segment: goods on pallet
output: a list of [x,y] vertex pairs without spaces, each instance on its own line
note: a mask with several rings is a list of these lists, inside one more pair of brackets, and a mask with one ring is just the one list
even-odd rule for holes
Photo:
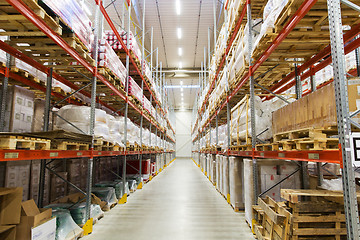
[[29,190],[30,168],[30,161],[9,161],[11,162],[6,162],[5,183],[5,187],[9,188],[20,187],[23,189],[22,192],[22,200],[24,201],[28,200],[29,194]]
[[143,91],[139,85],[135,82],[133,78],[129,76],[128,81],[129,94],[136,98],[140,103],[140,105],[143,105],[143,97],[144,99]]
[[[258,188],[259,186],[258,192],[261,193],[265,192],[265,195],[269,195],[269,196],[279,202],[281,199],[280,189],[286,188],[291,189],[296,189],[300,188],[300,175],[298,171],[298,167],[293,162],[285,160],[275,160],[269,159],[263,160],[257,159],[258,171],[258,177],[259,181]],[[243,159],[244,169],[243,173],[244,179],[243,183],[244,189],[245,211],[245,218],[247,222],[251,225],[253,217],[252,206],[254,203],[254,190],[253,171],[249,171],[249,169],[252,169],[253,163],[251,159]],[[285,178],[288,178],[280,183],[274,187],[274,185]]]
[[105,39],[100,40],[99,57],[99,66],[101,67],[105,67],[112,71],[113,74],[117,76],[120,81],[122,82],[123,86],[125,86],[125,84],[127,73],[125,66],[123,64],[110,45]]
[[19,86],[14,85],[12,86],[8,86],[7,99],[5,113],[5,126],[4,130],[8,132],[18,132],[22,133],[27,132],[31,132],[32,128],[33,119],[34,111],[34,96],[35,98],[34,92]]
[[221,181],[222,179],[222,190],[221,192],[226,199],[229,200],[229,191],[230,193],[229,186],[229,164],[228,157],[226,156],[222,156],[220,165],[221,164],[222,165],[221,170],[223,172],[219,173],[222,174]]
[[123,136],[124,128],[122,119],[120,117],[116,117],[109,115],[108,114],[109,129],[110,137],[112,142],[113,142],[121,147],[125,147],[125,145],[123,143],[124,138]]
[[137,183],[136,180],[131,179],[127,179],[127,180],[129,187],[130,192],[132,192],[136,191],[137,187]]
[[64,22],[66,24],[72,29],[77,36],[87,48],[89,50],[91,49],[92,43],[94,39],[94,35],[92,29],[92,22],[87,15],[83,9],[80,5],[78,1],[74,0],[55,1],[47,0],[42,1],[55,12]]
[[117,199],[119,199],[124,195],[123,190],[123,186],[122,182],[110,181],[102,181],[104,182],[100,182],[94,185],[96,187],[111,187],[115,189],[115,194]]
[[[66,105],[59,110],[57,114],[60,116],[57,120],[56,128],[57,128],[73,132],[80,133],[90,134],[90,114],[91,108],[84,106]],[[95,111],[95,122],[94,135],[98,137],[102,137],[106,140],[110,140],[110,134],[108,124],[108,118],[106,112],[97,108]],[[74,124],[77,128],[73,127]],[[69,121],[70,123],[66,122]],[[82,131],[78,130],[81,129]]]
[[[21,239],[28,240],[32,239],[31,236],[32,228],[34,228],[47,221],[51,220],[52,214],[52,210],[50,209],[38,209],[38,208],[35,203],[34,200],[27,200],[29,201],[22,202],[21,205],[21,219],[20,223],[16,227],[16,239]],[[55,239],[55,236],[56,228],[54,224],[54,227],[49,235],[49,236],[53,236]]]
[[[129,160],[128,159],[127,164],[126,172],[129,177],[137,177],[139,176],[140,166],[140,161],[138,160]],[[143,159],[142,162],[142,171],[141,176],[145,181],[149,179],[150,175],[150,159]]]
[[[249,96],[245,96],[235,107],[231,109],[231,139],[233,144],[235,143],[238,145],[247,144],[251,144],[251,136],[252,132],[251,125],[251,121],[250,100]],[[255,131],[259,139],[263,141],[269,140],[272,136],[271,123],[271,115],[272,109],[270,105],[265,102],[263,102],[259,96],[255,96],[255,105],[255,121],[256,119],[255,127]]]
[[[127,181],[125,184],[125,193],[123,193],[123,183],[122,179],[118,179],[114,180],[114,182],[119,183],[122,189],[122,193],[125,194],[129,195],[130,193],[129,185]],[[121,196],[123,196],[122,194]]]
[[243,162],[242,158],[236,157],[230,157],[229,160],[229,185],[230,203],[234,209],[234,210],[238,211],[236,210],[244,209],[244,190],[243,175],[244,173]]
[[347,232],[346,230],[343,197],[342,191],[316,190],[303,190],[281,189],[281,195],[287,201],[283,202],[277,202],[268,196],[266,199],[258,199],[258,205],[254,207],[254,214],[258,215],[258,220],[254,226],[254,230],[258,239],[268,238],[269,239],[346,239]]
[[58,210],[53,210],[52,214],[56,217],[56,240],[64,240],[69,238],[73,238],[75,239],[82,236],[83,234],[83,229],[80,228],[75,222],[71,216],[70,212],[69,210],[61,209],[56,209]]
[[[308,128],[323,129],[337,125],[336,108],[335,101],[334,84],[332,83],[304,97],[274,112],[273,113],[272,128],[274,134],[295,130]],[[358,91],[358,84],[357,80],[348,80],[348,88],[349,108],[350,112],[354,112],[357,108],[357,103],[360,98],[360,95]],[[354,121],[359,121],[359,118],[354,117]]]
[[103,201],[107,203],[108,207],[110,208],[113,206],[117,203],[117,197],[116,199],[115,189],[112,187],[93,187],[92,189],[92,193],[96,195],[98,197]]

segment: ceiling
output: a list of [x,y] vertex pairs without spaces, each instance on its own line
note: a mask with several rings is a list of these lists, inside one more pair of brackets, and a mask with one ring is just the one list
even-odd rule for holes
[[[211,51],[213,48],[213,38],[214,15],[213,10],[214,0],[179,0],[180,10],[180,15],[177,14],[177,0],[145,0],[145,23],[146,35],[145,47],[150,51],[151,28],[153,28],[153,43],[154,49],[158,48],[159,61],[166,72],[165,78],[168,91],[169,100],[174,109],[192,109],[199,88],[184,88],[182,92],[180,87],[172,88],[173,85],[180,86],[182,81],[182,85],[198,85],[199,77],[198,72],[204,59],[204,47],[208,48],[208,33],[210,27],[210,37]],[[131,29],[133,33],[138,34],[138,43],[140,45],[142,18],[143,6],[144,0],[132,0],[133,6],[131,15],[132,19]],[[123,10],[123,0],[108,0],[104,6],[110,5],[107,10],[114,23],[119,27],[122,25],[121,19],[126,9]],[[221,27],[222,21],[222,2],[215,0],[217,11],[217,28]],[[182,34],[181,40],[178,37],[177,28],[181,28]],[[181,62],[183,72],[174,72],[174,70],[179,70],[179,62]],[[178,55],[179,48],[182,48],[182,56]],[[154,66],[156,65],[156,53],[153,58]]]

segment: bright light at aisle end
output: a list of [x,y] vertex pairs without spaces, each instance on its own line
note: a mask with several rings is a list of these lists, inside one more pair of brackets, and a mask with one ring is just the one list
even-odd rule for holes
[[177,29],[177,33],[178,39],[181,39],[182,37],[182,30],[179,26]]
[[176,0],[176,11],[177,15],[180,15],[181,13],[181,7],[180,0]]
[[183,67],[182,62],[179,62],[179,68],[181,69]]
[[179,56],[182,56],[183,52],[183,49],[180,47],[179,46],[178,51]]

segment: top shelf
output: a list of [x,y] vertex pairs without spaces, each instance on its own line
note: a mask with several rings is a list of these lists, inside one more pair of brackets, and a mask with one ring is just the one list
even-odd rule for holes
[[[129,118],[135,118],[142,115],[146,120],[157,128],[159,132],[166,133],[166,129],[161,126],[151,115],[146,114],[141,106],[135,104],[127,95],[124,88],[119,81],[105,70],[98,69],[86,49],[82,47],[80,43],[74,34],[64,32],[59,22],[58,18],[51,18],[35,1],[29,0],[9,0],[0,2],[0,8],[4,10],[1,28],[5,30],[1,35],[11,37],[11,41],[6,43],[0,40],[0,48],[6,52],[32,66],[46,74],[50,73],[50,67],[54,68],[53,78],[75,90],[84,89],[80,91],[85,97],[91,97],[85,86],[93,76],[97,77],[99,85],[98,88],[100,93],[105,93],[106,97],[98,97],[97,102],[115,112],[119,112],[125,102],[128,102],[132,109]],[[120,38],[123,48],[130,58],[131,64],[135,67],[145,86],[153,97],[169,128],[174,131],[169,121],[165,116],[165,112],[160,105],[146,79],[142,74],[131,55],[130,51],[126,47]],[[100,9],[110,26],[114,26],[102,5],[100,5]],[[44,86],[40,86],[35,83],[31,83],[30,87],[42,88],[44,91]],[[56,62],[56,65],[43,65],[42,62]],[[113,30],[118,38],[120,36],[114,27]],[[167,133],[167,140],[174,141]],[[73,62],[79,63],[73,66]],[[29,45],[21,44],[25,42]],[[61,97],[58,93],[57,97]]]

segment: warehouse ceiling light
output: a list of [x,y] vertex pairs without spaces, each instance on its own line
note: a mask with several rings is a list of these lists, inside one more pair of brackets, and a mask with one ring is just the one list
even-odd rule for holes
[[176,11],[177,15],[180,15],[181,13],[181,7],[180,0],[176,0]]
[[181,92],[183,92],[183,88],[181,88]]
[[183,67],[182,62],[179,62],[179,68],[181,69]]
[[183,81],[180,81],[180,85],[183,85]]
[[181,39],[182,37],[182,30],[179,26],[177,29],[177,33],[178,39]]
[[180,47],[179,46],[178,51],[179,56],[182,56],[183,52],[183,49]]

